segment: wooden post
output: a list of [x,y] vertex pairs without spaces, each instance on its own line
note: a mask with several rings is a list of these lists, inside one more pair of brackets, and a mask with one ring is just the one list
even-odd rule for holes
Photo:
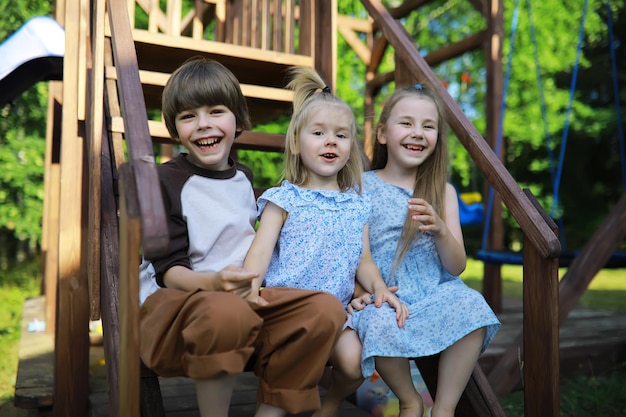
[[43,292],[45,296],[45,309],[46,333],[55,334],[56,324],[57,293],[59,264],[59,230],[60,196],[60,154],[62,114],[62,82],[52,81],[49,85],[49,96],[45,160],[44,183],[44,197],[42,243],[42,254]]
[[88,288],[86,273],[86,248],[85,241],[86,219],[86,203],[83,198],[85,190],[84,153],[84,139],[79,132],[80,98],[80,66],[79,48],[76,47],[76,42],[85,42],[86,37],[81,37],[81,12],[84,8],[84,1],[68,1],[65,5],[65,24],[66,44],[64,57],[62,131],[60,158],[60,183],[59,244],[59,275],[55,347],[55,374],[54,415],[59,417],[86,415],[88,406],[89,379],[88,370],[89,339],[88,335],[89,315]]
[[139,281],[138,277],[141,241],[141,223],[136,185],[132,167],[128,164],[123,164],[120,168],[120,200],[119,241],[120,281],[119,309],[120,319],[120,363],[124,365],[119,370],[119,416],[135,417],[140,415],[139,399],[140,395],[140,369],[138,333],[139,327],[138,319],[139,309]]
[[[486,106],[486,139],[491,148],[495,150],[500,118],[503,92],[502,48],[503,38],[503,0],[490,0],[486,18],[488,27],[487,31],[489,35],[485,44],[487,83]],[[483,295],[496,314],[502,312],[502,296],[501,265],[492,265],[485,263],[483,278]],[[499,196],[494,191],[493,208],[490,218],[486,218],[483,227],[489,227],[489,234],[485,249],[492,250],[502,250],[503,244],[502,206]],[[482,200],[487,204],[489,193],[489,184],[485,183]],[[498,156],[502,161],[502,151]]]
[[524,330],[523,357],[524,417],[560,417],[560,397],[559,326],[558,267],[558,258],[548,259],[543,259],[526,237],[524,241],[523,294],[523,326]]

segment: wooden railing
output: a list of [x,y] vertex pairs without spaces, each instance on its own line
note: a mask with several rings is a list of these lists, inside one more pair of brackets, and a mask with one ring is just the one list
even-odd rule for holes
[[[449,125],[483,174],[496,191],[519,225],[524,234],[524,265],[523,276],[524,308],[523,369],[525,396],[525,416],[559,416],[558,273],[558,259],[561,249],[560,243],[550,220],[528,191],[522,191],[485,140],[467,118],[416,48],[413,40],[400,23],[394,19],[378,0],[361,0],[390,45],[394,48],[397,64],[395,73],[396,81],[425,80],[434,87],[446,106],[449,116]],[[495,367],[497,375],[489,380],[493,382],[508,384],[519,381],[519,369],[517,344],[514,344],[515,351],[508,352]]]

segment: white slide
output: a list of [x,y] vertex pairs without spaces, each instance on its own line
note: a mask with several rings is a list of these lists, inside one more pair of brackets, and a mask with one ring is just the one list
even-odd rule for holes
[[53,18],[45,16],[38,16],[30,19],[6,40],[0,44],[0,107],[12,101],[27,89],[39,81],[54,80],[62,79],[63,58],[65,47],[65,36],[63,27]]

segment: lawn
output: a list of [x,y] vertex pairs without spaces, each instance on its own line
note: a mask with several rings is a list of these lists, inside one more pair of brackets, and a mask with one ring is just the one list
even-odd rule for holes
[[[0,410],[3,404],[12,401],[16,374],[21,321],[22,304],[26,298],[39,295],[40,281],[40,263],[36,260],[23,264],[9,271],[3,271],[0,275]],[[561,387],[561,415],[569,417],[597,416],[610,417],[626,417],[626,363],[610,374],[564,381]],[[587,291],[580,301],[580,305],[591,308],[608,310],[626,313],[626,269],[619,270],[603,270],[595,277]],[[522,290],[522,271],[520,266],[505,265],[502,270],[503,286],[503,294],[507,297],[521,298]],[[500,400],[509,417],[523,417],[523,392],[515,392]],[[480,291],[483,265],[480,261],[469,260],[467,269],[463,275],[464,282]],[[567,271],[561,270],[560,277]]]

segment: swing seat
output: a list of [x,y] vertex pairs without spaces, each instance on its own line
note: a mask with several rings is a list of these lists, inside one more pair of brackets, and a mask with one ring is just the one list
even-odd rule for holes
[[467,193],[460,193],[457,187],[453,185],[456,191],[459,209],[459,216],[461,225],[479,225],[483,223],[484,213],[484,208],[482,204],[482,199],[480,193],[475,192]]
[[[521,252],[509,251],[491,251],[482,249],[477,251],[474,258],[482,261],[485,263],[496,265],[523,265],[523,256]],[[626,268],[626,252],[614,252],[611,256],[603,268],[606,269],[613,269]],[[569,251],[561,254],[559,258],[559,267],[569,267],[574,259],[580,254],[580,251]]]
[[468,204],[459,196],[459,214],[461,225],[477,225],[482,224],[484,215],[484,206],[480,203],[476,203]]

